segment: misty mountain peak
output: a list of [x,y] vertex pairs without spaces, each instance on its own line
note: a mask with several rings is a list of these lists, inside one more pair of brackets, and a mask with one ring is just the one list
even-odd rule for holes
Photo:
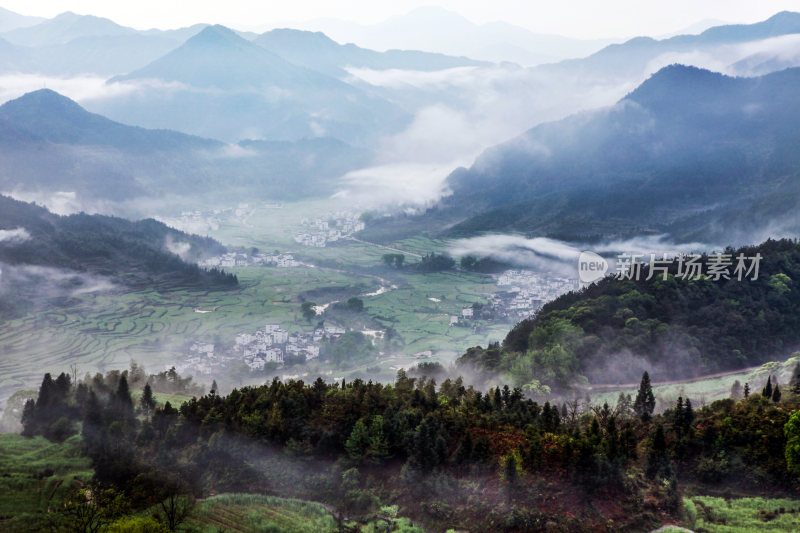
[[673,64],[659,70],[637,88],[626,96],[623,100],[634,101],[646,107],[655,105],[662,107],[678,102],[688,100],[695,100],[698,96],[706,94],[712,95],[723,90],[726,85],[735,82],[735,79],[725,75],[697,67],[678,64]]
[[204,28],[198,33],[187,40],[184,46],[191,48],[201,46],[211,46],[215,47],[224,46],[234,46],[239,47],[243,45],[248,46],[250,43],[236,34],[233,30],[221,25],[211,25]]
[[79,104],[53,90],[44,88],[31,92],[25,94],[0,106],[0,110],[5,115],[18,115],[21,113],[33,112],[39,114],[47,114],[70,115],[74,118],[79,114],[89,114]]

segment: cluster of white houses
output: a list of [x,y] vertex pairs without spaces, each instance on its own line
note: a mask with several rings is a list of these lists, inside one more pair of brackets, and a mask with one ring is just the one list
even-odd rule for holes
[[364,229],[366,225],[359,219],[360,215],[353,212],[337,212],[324,217],[320,217],[313,219],[303,218],[301,224],[310,229],[299,233],[294,236],[294,240],[299,244],[312,247],[324,247],[330,242],[334,242]]
[[233,347],[226,350],[218,350],[213,343],[195,342],[189,347],[189,352],[178,371],[189,370],[196,374],[211,374],[233,362],[244,362],[253,370],[263,370],[266,364],[272,362],[280,364],[284,362],[286,357],[301,358],[308,360],[318,357],[323,338],[336,343],[345,333],[346,329],[335,326],[326,326],[315,329],[311,334],[291,333],[277,324],[267,324],[264,328],[252,333],[245,332],[237,335]]
[[229,252],[220,256],[209,258],[200,262],[199,266],[210,268],[212,267],[223,268],[253,266],[274,266],[280,268],[292,268],[301,266],[301,263],[295,259],[293,255],[288,253],[278,253],[268,254],[264,253],[248,254],[244,252]]
[[572,279],[526,270],[507,270],[497,276],[497,284],[502,290],[490,296],[490,303],[495,316],[503,316],[516,319],[528,317],[546,303],[568,292],[579,288],[577,279]]
[[265,328],[254,333],[242,333],[236,336],[234,351],[252,370],[261,370],[268,362],[283,363],[287,356],[309,360],[318,357],[322,340],[326,338],[335,342],[344,335],[346,329],[334,326],[326,326],[318,328],[311,334],[290,333],[285,329],[276,324],[267,324]]

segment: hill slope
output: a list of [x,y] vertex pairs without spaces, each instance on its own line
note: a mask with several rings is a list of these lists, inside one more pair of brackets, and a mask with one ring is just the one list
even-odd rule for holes
[[653,232],[668,233],[675,239],[705,242],[747,242],[760,238],[766,227],[788,232],[800,228],[794,213],[800,199],[798,134],[795,126],[800,118],[800,102],[793,96],[800,87],[800,69],[792,69],[753,79],[727,77],[696,68],[674,65],[661,70],[611,108],[573,116],[561,121],[537,126],[516,139],[484,152],[470,169],[458,169],[447,179],[454,193],[444,204],[471,217],[451,231],[461,235],[485,231],[522,230],[538,234],[583,235],[590,233],[614,236]]
[[137,197],[172,193],[186,195],[213,192],[217,201],[264,196],[274,198],[321,194],[332,191],[334,180],[348,171],[368,163],[370,154],[333,139],[319,139],[284,143],[252,142],[233,147],[217,141],[165,130],[151,130],[125,125],[87,111],[73,101],[52,91],[44,89],[23,96],[0,106],[0,190],[48,194],[64,191],[76,193],[80,200],[102,200],[125,201]]
[[463,66],[479,66],[487,63],[461,57],[456,57],[433,53],[407,50],[391,50],[380,52],[359,47],[351,43],[342,45],[327,37],[324,33],[304,31],[285,28],[267,31],[252,42],[293,63],[336,76],[345,74],[345,67],[366,68],[379,70],[392,69],[432,71]]
[[55,215],[41,207],[0,196],[0,264],[3,268],[0,277],[0,315],[15,312],[35,303],[38,298],[80,293],[84,286],[97,283],[97,275],[124,286],[141,286],[167,288],[190,286],[224,288],[237,285],[236,279],[221,272],[201,270],[196,264],[186,262],[170,250],[179,251],[186,260],[195,260],[224,252],[225,248],[214,240],[184,233],[151,219],[134,222],[114,217],[80,214],[63,217]]
[[[240,37],[223,26],[209,26],[181,46],[143,68],[129,74],[112,78],[111,83],[133,81],[145,85],[135,94],[98,103],[95,108],[116,119],[149,127],[164,127],[230,141],[252,138],[275,140],[290,140],[331,135],[351,143],[368,144],[374,142],[376,133],[396,130],[409,121],[406,114],[389,102],[322,73],[296,65],[269,51]],[[153,80],[159,80],[155,86],[147,86]],[[178,84],[166,88],[165,83]]]
[[[596,383],[628,383],[636,381],[645,370],[658,373],[661,380],[690,378],[715,372],[742,369],[776,359],[784,359],[800,345],[800,246],[796,241],[782,240],[725,252],[730,255],[729,279],[707,276],[703,279],[685,279],[679,274],[688,268],[675,261],[670,264],[667,279],[663,279],[663,270],[654,271],[653,280],[645,280],[649,272],[644,268],[639,279],[624,280],[608,277],[578,292],[566,294],[547,304],[532,318],[522,321],[509,333],[501,346],[471,348],[459,360],[459,364],[489,376],[501,374],[512,379],[515,384],[546,385],[560,389],[582,383],[581,375]],[[761,253],[757,279],[744,271],[741,282],[734,272],[740,252],[746,259]],[[713,254],[701,259],[704,275],[713,259]],[[747,269],[753,264],[749,259],[744,264]]]

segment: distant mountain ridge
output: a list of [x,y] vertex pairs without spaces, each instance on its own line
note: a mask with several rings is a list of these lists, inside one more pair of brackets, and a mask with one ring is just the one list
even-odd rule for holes
[[393,69],[431,71],[457,67],[486,65],[486,62],[473,60],[465,57],[455,57],[442,54],[409,50],[391,50],[380,52],[363,48],[351,43],[339,44],[321,32],[313,32],[285,28],[266,31],[252,42],[296,64],[337,76],[344,74],[346,67],[378,69]]
[[99,115],[87,111],[75,102],[49,89],[40,89],[8,102],[0,106],[0,118],[20,126],[38,138],[57,144],[111,146],[123,150],[131,150],[139,152],[164,151],[183,149],[204,149],[221,148],[223,143],[166,130],[152,130],[124,125]]
[[275,143],[269,142],[249,143],[233,146],[217,141],[166,130],[150,130],[119,123],[89,112],[73,101],[51,90],[41,89],[0,105],[0,190],[48,194],[64,191],[76,193],[80,199],[123,201],[160,194],[202,194],[214,191],[217,199],[265,196],[278,199],[301,195],[331,193],[335,179],[348,171],[368,164],[372,154],[332,139],[316,139],[311,141]]
[[611,108],[577,115],[564,120],[535,127],[517,139],[484,152],[470,169],[458,169],[447,179],[454,192],[443,204],[470,217],[450,230],[452,234],[465,235],[488,231],[522,230],[536,234],[582,235],[595,234],[614,236],[647,233],[668,233],[675,238],[713,242],[716,237],[741,238],[774,224],[800,229],[794,209],[800,205],[800,140],[796,126],[800,121],[800,103],[795,96],[800,88],[800,69],[791,69],[758,78],[732,78],[693,67],[675,65],[661,70]]
[[327,136],[334,136],[352,144],[370,147],[382,135],[399,131],[411,120],[410,114],[397,105],[367,89],[358,88],[332,76],[294,64],[262,47],[243,39],[230,29],[218,25],[206,27],[179,47],[144,67],[129,74],[112,78],[108,83],[133,82],[141,85],[136,93],[93,103],[95,109],[117,120],[153,128],[169,128],[232,142],[248,138],[259,138],[278,141]]
[[766,20],[751,24],[724,25],[712,27],[697,35],[680,35],[661,40],[657,40],[649,37],[637,37],[618,44],[612,44],[585,58],[573,59],[539,67],[542,71],[551,73],[568,72],[590,76],[621,77],[643,74],[648,64],[663,54],[688,52],[698,49],[706,49],[717,46],[742,43],[786,35],[800,33],[800,13],[785,11],[776,14]]

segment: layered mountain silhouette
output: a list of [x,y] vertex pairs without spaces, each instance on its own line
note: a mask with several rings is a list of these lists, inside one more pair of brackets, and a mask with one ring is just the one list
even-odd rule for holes
[[557,122],[539,125],[520,137],[485,152],[470,169],[458,169],[447,179],[455,194],[443,201],[452,209],[469,217],[450,230],[454,234],[517,230],[579,240],[589,235],[622,236],[646,232],[667,233],[677,239],[711,242],[724,235],[728,242],[757,240],[768,227],[778,233],[800,229],[800,220],[794,214],[800,200],[800,135],[796,126],[800,120],[800,101],[795,97],[800,87],[800,69],[790,69],[758,78],[733,78],[692,67],[674,65],[661,70],[611,108],[576,115]]
[[124,201],[135,197],[191,191],[198,194],[213,191],[221,198],[234,194],[261,195],[268,197],[290,197],[302,194],[324,194],[332,190],[334,179],[349,170],[368,163],[370,154],[333,139],[281,143],[261,142],[233,146],[217,141],[165,130],[152,130],[124,125],[87,111],[73,101],[51,90],[41,89],[0,106],[0,191],[50,193],[69,191],[84,199]]
[[339,44],[321,32],[304,31],[284,28],[272,30],[257,37],[253,42],[293,63],[335,76],[340,76],[346,73],[346,67],[377,69],[375,70],[395,69],[425,71],[433,71],[464,66],[480,66],[488,63],[461,57],[455,57],[442,54],[409,50],[390,50],[382,52],[362,48],[354,44]]
[[585,58],[565,60],[559,63],[537,67],[543,72],[554,74],[563,74],[568,72],[574,75],[608,78],[629,78],[648,74],[652,68],[658,68],[659,58],[665,56],[673,62],[679,59],[678,54],[700,51],[708,52],[716,48],[800,33],[800,13],[784,11],[777,14],[764,21],[752,24],[725,25],[712,27],[697,35],[679,35],[667,39],[659,40],[648,37],[637,37],[620,44],[612,44]]
[[111,82],[139,83],[142,89],[131,95],[96,104],[95,108],[112,118],[149,127],[166,127],[204,136],[236,141],[245,138],[260,138],[274,140],[293,140],[334,134],[347,142],[364,144],[374,141],[375,135],[397,130],[409,121],[407,114],[387,101],[325,74],[296,65],[269,51],[240,37],[234,32],[222,26],[209,26],[181,46],[143,68],[126,75],[113,78]]
[[19,28],[33,26],[47,20],[41,17],[25,16],[0,7],[0,32],[5,32]]

